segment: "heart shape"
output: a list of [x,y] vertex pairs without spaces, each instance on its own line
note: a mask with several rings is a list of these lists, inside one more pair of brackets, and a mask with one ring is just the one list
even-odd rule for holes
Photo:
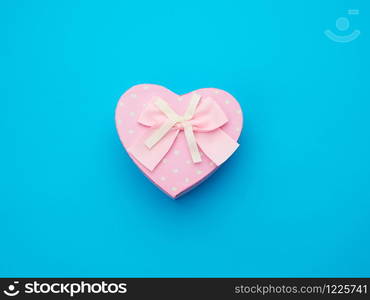
[[198,163],[193,163],[184,131],[180,131],[168,152],[155,168],[151,171],[136,159],[128,149],[136,142],[138,138],[148,134],[148,127],[144,126],[138,122],[138,119],[144,109],[150,105],[154,97],[159,97],[167,102],[170,107],[179,115],[183,115],[187,108],[191,99],[192,95],[197,94],[203,98],[210,97],[222,109],[228,120],[220,129],[236,142],[241,134],[243,122],[242,111],[239,104],[233,96],[223,90],[212,88],[203,88],[180,96],[161,86],[152,84],[141,84],[132,87],[121,96],[117,105],[115,115],[116,126],[121,142],[131,158],[139,168],[151,181],[172,198],[176,198],[188,191],[192,188],[200,183],[219,167],[199,149],[202,161]]

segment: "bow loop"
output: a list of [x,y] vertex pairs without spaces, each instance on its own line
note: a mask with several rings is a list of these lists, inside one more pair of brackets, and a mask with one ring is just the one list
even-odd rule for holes
[[220,165],[235,151],[238,146],[236,142],[220,129],[228,121],[227,117],[218,104],[209,97],[203,99],[198,95],[194,93],[183,116],[179,116],[168,104],[168,103],[159,97],[155,97],[145,108],[138,118],[138,122],[143,125],[151,128],[149,135],[145,135],[137,140],[129,149],[130,153],[147,168],[152,171],[164,157],[170,149],[178,135],[179,131],[183,129],[193,163],[198,163],[202,161],[198,147],[199,145],[203,151],[216,165]]
[[207,97],[202,100],[199,104],[195,113],[191,121],[194,131],[205,132],[211,131],[221,127],[227,123],[228,121],[227,117],[223,111],[217,103],[213,101],[211,97]]
[[[160,108],[156,105],[157,101],[164,101],[159,97],[154,97],[152,101],[148,103],[139,116],[137,121],[141,124],[148,127],[159,127],[159,125],[163,124],[168,118]],[[171,108],[171,111],[175,114],[172,110]]]

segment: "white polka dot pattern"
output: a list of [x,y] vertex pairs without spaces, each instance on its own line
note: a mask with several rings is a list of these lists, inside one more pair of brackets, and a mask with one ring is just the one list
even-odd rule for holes
[[[196,164],[192,162],[183,131],[180,131],[170,150],[162,161],[152,172],[145,168],[134,158],[130,155],[134,162],[144,173],[147,176],[173,198],[189,189],[194,185],[200,182],[218,167],[201,151],[201,162]],[[123,94],[116,109],[116,117],[117,129],[121,140],[125,148],[129,148],[132,143],[136,138],[148,133],[149,128],[139,124],[137,119],[141,112],[156,95],[165,100],[178,114],[183,115],[191,98],[191,93],[179,96],[165,88],[160,86],[148,84],[134,86]],[[208,88],[194,91],[201,96],[208,96],[218,103],[228,117],[228,121],[222,128],[223,131],[236,141],[239,137],[243,123],[242,111],[238,103],[231,95],[224,91],[212,88]]]

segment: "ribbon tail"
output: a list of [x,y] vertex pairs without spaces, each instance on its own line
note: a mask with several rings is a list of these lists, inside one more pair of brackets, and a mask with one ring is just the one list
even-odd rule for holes
[[218,166],[227,160],[239,146],[239,144],[221,129],[217,129],[209,132],[195,132],[196,140],[198,145],[204,153],[209,158]]
[[177,121],[169,121],[162,124],[162,126],[155,130],[154,131],[150,137],[145,141],[145,145],[150,149],[156,144],[170,131],[172,127],[176,122]]
[[140,137],[128,148],[128,152],[138,161],[145,167],[151,171],[153,171],[159,163],[169,151],[171,147],[179,132],[179,130],[171,130],[150,149],[145,145],[145,141],[153,134],[153,131]]
[[192,159],[194,163],[198,163],[202,161],[201,158],[198,148],[196,140],[194,134],[193,130],[192,125],[188,124],[185,124],[184,126],[184,130],[186,141],[187,139],[188,146]]

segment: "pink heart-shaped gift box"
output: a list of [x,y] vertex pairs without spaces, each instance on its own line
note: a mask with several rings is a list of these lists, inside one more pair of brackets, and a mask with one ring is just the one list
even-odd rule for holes
[[[136,142],[138,138],[148,134],[148,127],[144,126],[138,122],[138,118],[145,108],[152,102],[154,97],[159,97],[167,102],[170,107],[179,115],[183,115],[189,104],[191,97],[195,93],[203,98],[209,97],[218,104],[228,119],[227,123],[220,128],[231,138],[235,141],[237,141],[241,133],[243,122],[242,111],[239,104],[233,96],[223,90],[212,88],[206,88],[197,90],[180,96],[161,86],[150,84],[141,84],[132,87],[121,96],[116,109],[115,118],[117,130],[121,141],[126,151]],[[192,159],[184,133],[184,131],[180,131],[173,143],[170,149],[164,157],[154,169],[150,170],[142,164],[128,151],[129,156],[139,168],[151,181],[172,198],[176,198],[188,191],[201,182],[217,169],[217,165],[200,150],[201,162],[197,163],[193,163]]]

